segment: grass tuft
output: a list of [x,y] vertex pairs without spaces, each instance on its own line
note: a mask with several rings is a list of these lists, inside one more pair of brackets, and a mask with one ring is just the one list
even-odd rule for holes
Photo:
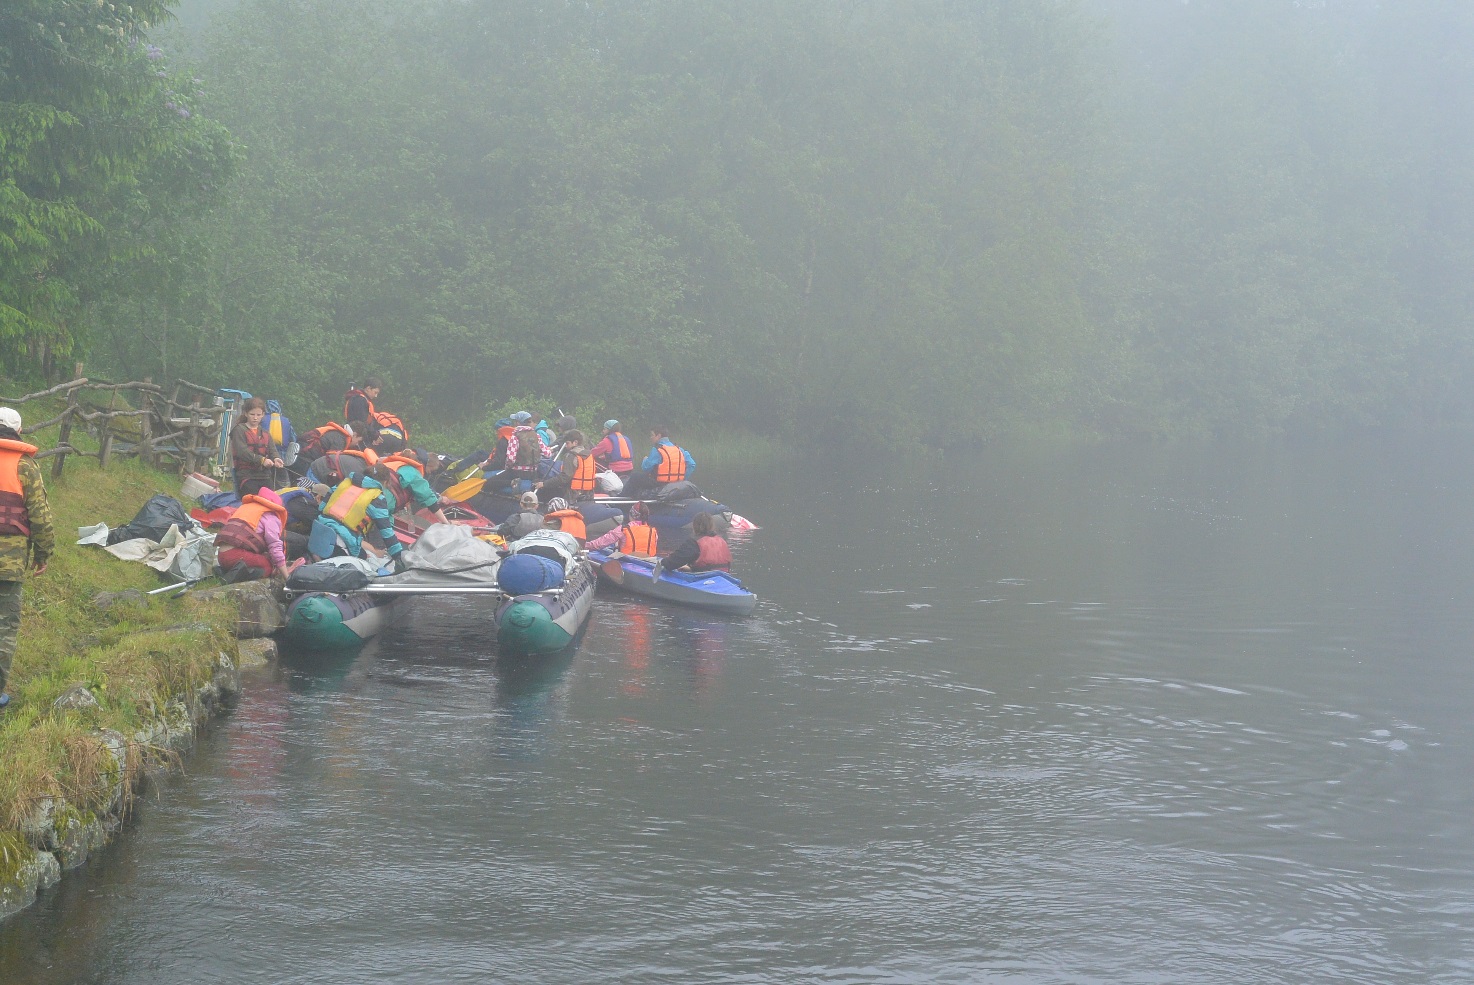
[[[114,460],[104,472],[94,460],[70,458],[60,481],[50,479],[50,460],[42,462],[56,525],[57,549],[45,574],[27,577],[18,649],[9,684],[13,702],[0,717],[0,840],[17,830],[44,799],[63,799],[79,812],[106,810],[121,768],[129,794],[139,772],[173,755],[146,747],[136,736],[173,705],[192,706],[197,689],[209,683],[220,652],[234,653],[234,610],[228,602],[154,596],[135,606],[123,604],[102,612],[92,602],[97,593],[160,587],[161,576],[142,564],[120,561],[99,548],[75,546],[77,527],[103,520],[113,527],[127,522],[150,496],[160,491],[178,496],[179,477],[146,468],[131,460]],[[78,683],[86,686],[100,702],[98,709],[55,710],[54,701]],[[119,764],[100,734],[105,730],[124,736],[126,762]]]

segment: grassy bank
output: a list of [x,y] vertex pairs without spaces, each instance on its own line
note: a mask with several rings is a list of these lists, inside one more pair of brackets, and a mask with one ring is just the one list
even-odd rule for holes
[[[9,685],[13,703],[0,716],[0,836],[14,831],[44,798],[62,798],[79,813],[101,809],[116,776],[116,763],[98,735],[103,729],[131,738],[178,698],[186,701],[209,680],[220,651],[234,653],[234,609],[227,604],[157,596],[128,600],[101,611],[94,600],[98,593],[159,588],[160,576],[145,565],[117,560],[100,548],[75,546],[77,527],[102,520],[113,526],[127,522],[154,492],[178,495],[179,478],[116,459],[104,472],[94,460],[70,458],[60,481],[50,479],[50,460],[43,461],[56,527],[57,549],[44,575],[27,577],[19,645]],[[56,710],[52,702],[79,683],[87,686],[101,706],[82,710]],[[139,768],[156,752],[129,739],[129,768]],[[27,405],[28,418],[42,412]]]

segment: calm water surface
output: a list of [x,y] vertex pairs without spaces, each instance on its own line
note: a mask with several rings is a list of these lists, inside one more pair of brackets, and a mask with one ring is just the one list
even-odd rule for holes
[[117,844],[28,913],[0,927],[0,981],[9,983],[362,982],[1474,982],[1474,509],[1474,455],[1460,445],[1367,440],[1330,447],[1274,445],[991,451],[949,468],[945,484],[827,464],[708,474],[703,484],[764,527],[736,548],[741,575],[766,599],[752,619],[732,621],[601,592],[588,632],[573,653],[545,659],[499,659],[489,617],[470,603],[430,602],[356,656],[293,655],[259,680]]

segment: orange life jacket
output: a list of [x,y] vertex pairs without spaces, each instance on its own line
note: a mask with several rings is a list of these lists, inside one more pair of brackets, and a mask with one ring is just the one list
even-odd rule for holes
[[336,432],[344,437],[346,450],[354,448],[357,437],[350,432],[347,428],[334,422],[330,422],[301,435],[299,457],[309,462],[322,455],[324,451],[322,444],[323,437],[327,434]]
[[656,446],[660,459],[655,468],[655,477],[657,482],[663,484],[684,481],[687,470],[684,454],[681,448],[673,444]]
[[15,535],[29,537],[30,533],[29,515],[25,505],[24,493],[19,474],[19,464],[22,457],[34,455],[38,450],[37,446],[11,439],[0,439],[0,535]]
[[622,553],[639,556],[654,557],[657,552],[658,531],[648,524],[631,522],[624,527],[620,549]]
[[289,518],[286,508],[254,494],[249,494],[243,498],[243,505],[233,512],[217,535],[216,542],[227,547],[234,547],[264,555],[268,554],[269,546],[260,530],[260,520],[268,512],[276,514],[284,529]]
[[371,406],[371,420],[378,425],[380,429],[392,429],[398,432],[399,436],[408,443],[409,437],[409,430],[400,417],[389,412],[383,412],[373,411]]
[[594,461],[591,455],[577,455],[576,464],[570,483],[570,490],[575,493],[592,492],[596,487],[596,470]]
[[408,465],[423,476],[424,472],[423,464],[414,456],[402,453],[394,453],[379,460],[381,464],[388,466],[392,470],[396,470],[402,465]]
[[344,415],[345,419],[352,420],[349,410],[351,399],[356,396],[363,398],[368,408],[367,419],[371,421],[375,419],[375,409],[373,403],[364,390],[355,387],[349,389],[345,395]]
[[606,438],[611,441],[612,451],[608,458],[607,464],[612,467],[624,463],[633,463],[633,450],[626,436],[616,431],[608,434]]
[[545,515],[544,521],[555,520],[559,521],[558,529],[573,536],[582,544],[586,539],[586,523],[582,514],[577,510],[571,508],[552,512]]
[[[347,478],[350,471],[354,474],[363,474],[378,461],[378,455],[371,449],[365,449],[361,451],[353,450],[347,450],[335,452],[326,452],[323,457],[327,459],[330,466],[339,477]],[[349,458],[346,472],[342,460],[345,456]],[[318,477],[325,482],[328,477]]]

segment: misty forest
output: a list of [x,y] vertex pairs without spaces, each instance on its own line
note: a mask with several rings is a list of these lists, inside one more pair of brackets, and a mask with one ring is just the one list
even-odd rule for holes
[[593,411],[744,429],[782,439],[969,445],[1002,435],[1205,435],[1373,426],[1459,426],[1474,423],[1474,278],[1474,7],[1463,0],[914,0],[417,0],[134,0],[8,0],[0,9],[0,336],[6,371],[68,373],[76,360],[100,377],[183,377],[277,397],[307,420],[334,407],[348,381],[380,374],[394,410],[451,428],[477,423],[508,400],[539,398]]

